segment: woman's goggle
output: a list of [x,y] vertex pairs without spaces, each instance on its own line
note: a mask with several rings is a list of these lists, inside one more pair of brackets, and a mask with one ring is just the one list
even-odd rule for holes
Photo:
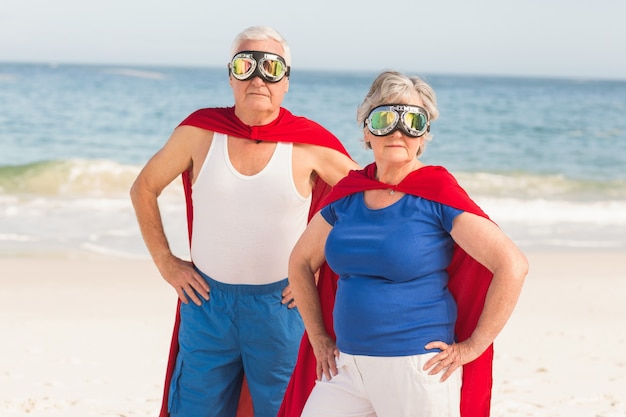
[[236,54],[232,59],[229,65],[229,71],[232,76],[238,80],[243,81],[251,79],[258,75],[264,80],[273,83],[278,82],[286,76],[289,77],[290,67],[286,65],[284,58],[279,55],[260,51],[243,51]]
[[408,136],[417,138],[425,134],[431,128],[428,119],[428,112],[423,108],[419,106],[409,105],[383,105],[375,108],[371,111],[365,122],[365,124],[373,135],[378,136],[385,136],[399,129]]

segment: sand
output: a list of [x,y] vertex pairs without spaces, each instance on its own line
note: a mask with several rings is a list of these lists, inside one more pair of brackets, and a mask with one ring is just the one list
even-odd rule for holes
[[[148,260],[90,259],[0,259],[0,416],[128,417],[137,416],[157,416],[160,405],[164,373],[177,297]],[[531,268],[520,302],[508,325],[496,341],[492,416],[518,416],[609,417],[626,415],[626,252],[580,251],[528,252]]]

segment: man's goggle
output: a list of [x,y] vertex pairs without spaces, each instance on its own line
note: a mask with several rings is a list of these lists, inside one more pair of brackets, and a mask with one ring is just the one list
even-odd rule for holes
[[365,124],[373,135],[378,136],[385,136],[399,129],[408,136],[418,138],[430,130],[427,111],[423,108],[419,106],[409,105],[383,105],[373,109],[367,118]]
[[236,54],[232,59],[229,65],[229,71],[232,76],[238,80],[243,81],[251,79],[256,76],[260,77],[264,80],[273,83],[278,82],[286,76],[289,77],[290,67],[286,65],[284,58],[279,55],[271,53],[259,51],[243,51]]

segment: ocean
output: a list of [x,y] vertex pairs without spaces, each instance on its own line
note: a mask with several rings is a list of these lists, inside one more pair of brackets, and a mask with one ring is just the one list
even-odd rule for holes
[[[164,143],[176,125],[197,108],[233,105],[232,96],[225,68],[146,67],[95,65],[47,65],[0,63],[0,257],[71,257],[98,256],[148,259],[128,196],[129,187],[143,165]],[[626,81],[524,78],[425,74],[415,71],[432,85],[437,93],[441,115],[432,125],[433,138],[421,159],[427,164],[442,165],[453,173],[472,197],[522,248],[546,250],[573,249],[626,249]],[[295,114],[316,120],[339,137],[354,159],[363,165],[372,161],[371,151],[363,149],[361,128],[355,122],[356,109],[377,73],[369,72],[315,72],[295,69],[292,74],[289,91],[283,105]],[[166,230],[175,254],[188,258],[183,197],[179,180],[169,187],[160,199]]]

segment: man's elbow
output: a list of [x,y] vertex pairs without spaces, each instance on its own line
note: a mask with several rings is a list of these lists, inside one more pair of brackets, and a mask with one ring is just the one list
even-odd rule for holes
[[140,188],[138,184],[138,179],[135,179],[135,180],[132,184],[129,190],[129,194],[131,201],[135,202],[139,193],[139,188]]
[[143,200],[149,191],[149,188],[146,183],[145,179],[140,176],[135,179],[129,190],[129,195],[132,203],[135,207],[139,201]]

